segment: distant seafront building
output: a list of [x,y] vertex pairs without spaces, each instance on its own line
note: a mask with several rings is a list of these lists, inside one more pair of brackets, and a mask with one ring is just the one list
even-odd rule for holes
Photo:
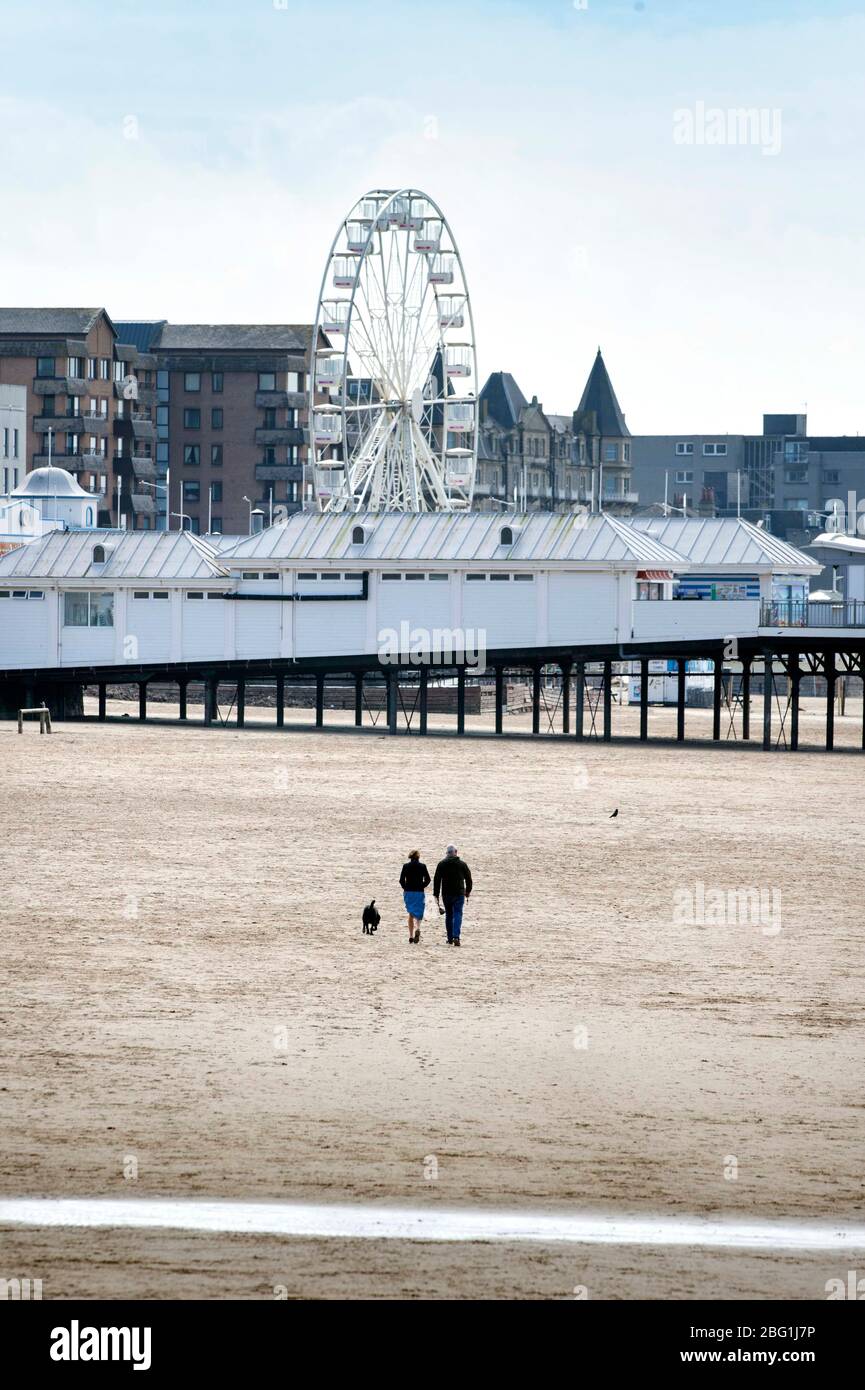
[[25,451],[27,391],[25,385],[0,385],[0,466],[2,470],[0,477],[0,493],[6,495],[18,484],[25,469]]
[[[307,450],[304,431],[307,424],[306,370],[312,327],[304,325],[172,324],[164,320],[122,321],[118,326],[124,337],[146,349],[156,362],[156,463],[161,523],[164,527],[166,471],[170,469],[171,511],[184,514],[183,526],[195,532],[248,534],[252,509],[260,508],[268,521],[272,509],[280,507],[282,516],[300,510]],[[181,527],[180,517],[175,515],[171,529]]]
[[480,394],[480,416],[475,507],[480,510],[494,510],[524,499],[527,510],[569,511],[580,505],[617,514],[632,513],[638,499],[631,486],[631,436],[599,349],[577,409],[570,416],[547,413],[535,395],[528,402],[511,374],[501,371],[491,374]]

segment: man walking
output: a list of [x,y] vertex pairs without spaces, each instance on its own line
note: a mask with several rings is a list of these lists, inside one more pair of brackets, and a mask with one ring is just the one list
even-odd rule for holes
[[436,866],[433,889],[436,902],[440,905],[440,895],[443,899],[446,919],[447,943],[459,947],[464,904],[471,894],[473,886],[471,873],[468,866],[459,856],[455,846],[449,844],[444,858]]

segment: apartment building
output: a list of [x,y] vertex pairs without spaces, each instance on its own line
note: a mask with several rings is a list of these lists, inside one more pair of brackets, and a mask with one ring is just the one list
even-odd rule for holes
[[52,463],[71,471],[84,489],[94,494],[99,525],[137,525],[153,517],[153,496],[140,485],[152,473],[153,403],[148,401],[152,368],[133,346],[123,343],[105,308],[0,308],[0,387],[16,386],[26,391],[26,413],[20,447],[22,473]]
[[631,437],[599,348],[577,409],[567,416],[546,412],[535,396],[528,402],[510,372],[494,372],[480,391],[480,423],[475,508],[494,511],[516,499],[529,510],[568,511],[580,504],[625,515],[633,510],[637,499],[631,487]]
[[307,415],[306,374],[312,326],[284,325],[173,324],[163,320],[121,321],[117,327],[124,339],[151,355],[155,364],[156,398],[156,452],[158,524],[164,526],[167,503],[172,529],[187,528],[196,533],[249,533],[253,510],[261,510],[265,522],[301,509],[303,497]]

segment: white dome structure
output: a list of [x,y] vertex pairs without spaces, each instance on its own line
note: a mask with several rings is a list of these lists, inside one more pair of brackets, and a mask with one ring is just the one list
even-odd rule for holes
[[27,473],[22,481],[11,493],[12,498],[25,497],[31,501],[37,498],[62,498],[78,497],[93,500],[93,495],[84,490],[69,471],[53,466],[43,466],[35,469]]
[[4,539],[20,540],[37,536],[47,529],[91,529],[97,526],[100,494],[89,492],[82,488],[75,477],[65,469],[45,466],[30,470],[6,498],[0,498],[0,532]]

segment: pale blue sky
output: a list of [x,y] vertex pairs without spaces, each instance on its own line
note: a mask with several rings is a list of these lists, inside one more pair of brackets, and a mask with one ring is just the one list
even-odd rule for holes
[[[112,314],[192,320],[311,321],[326,250],[338,220],[367,187],[414,185],[442,203],[461,246],[475,309],[481,372],[507,368],[552,411],[572,410],[600,342],[632,431],[756,430],[762,411],[808,410],[812,432],[865,432],[862,325],[865,321],[865,195],[863,191],[865,6],[841,2],[657,0],[589,0],[586,9],[567,1],[377,0],[273,1],[43,0],[37,5],[0,0],[3,84],[0,88],[0,249],[5,303],[104,303]],[[764,112],[764,144],[680,144],[673,135],[687,111],[699,130],[699,102],[707,109],[756,108]]]

